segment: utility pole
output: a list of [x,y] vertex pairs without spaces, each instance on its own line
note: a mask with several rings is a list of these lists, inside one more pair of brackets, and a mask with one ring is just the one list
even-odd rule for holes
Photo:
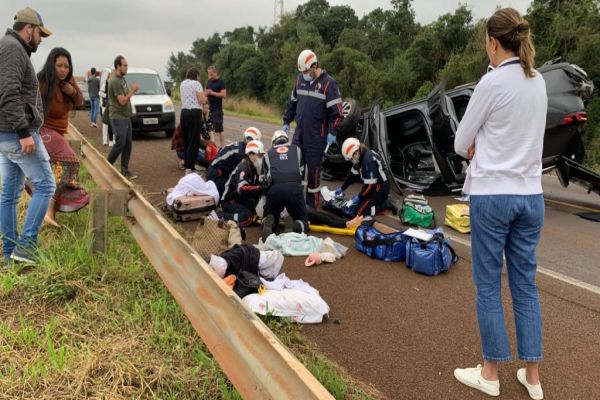
[[283,16],[284,8],[284,1],[282,0],[275,0],[274,3],[274,25],[276,25],[280,21]]

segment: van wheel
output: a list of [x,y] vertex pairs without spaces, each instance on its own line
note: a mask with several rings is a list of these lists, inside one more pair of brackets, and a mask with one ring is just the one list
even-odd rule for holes
[[174,133],[174,129],[167,129],[166,131],[165,129],[165,134],[166,138],[170,138],[172,137]]
[[360,117],[360,112],[357,101],[351,98],[346,98],[342,104],[342,113],[345,118],[341,121],[337,131],[337,140],[340,144],[348,137],[354,136],[357,124]]

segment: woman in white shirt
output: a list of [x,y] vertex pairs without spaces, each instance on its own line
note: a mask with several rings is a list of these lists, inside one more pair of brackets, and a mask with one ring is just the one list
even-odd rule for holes
[[203,107],[207,105],[207,100],[201,84],[198,80],[199,72],[198,68],[192,68],[186,73],[186,78],[180,85],[180,94],[182,106],[180,120],[182,134],[185,151],[185,156],[184,165],[186,170],[186,174],[194,171],[196,161],[200,144],[200,133],[202,129],[203,119],[202,113]]
[[471,160],[463,190],[470,198],[471,235],[473,279],[477,289],[476,308],[483,353],[483,366],[454,370],[455,377],[462,383],[493,396],[499,396],[498,363],[508,361],[512,358],[502,307],[501,286],[501,273],[505,254],[516,328],[518,358],[526,362],[526,367],[517,370],[517,378],[526,387],[532,399],[543,399],[543,394],[539,378],[539,363],[542,359],[542,323],[536,279],[536,250],[544,220],[544,204],[541,182],[541,160],[547,108],[547,98],[544,79],[534,68],[535,51],[528,22],[513,8],[498,9],[487,22],[486,51],[493,69],[485,75],[477,85],[456,134],[455,149],[457,153]]

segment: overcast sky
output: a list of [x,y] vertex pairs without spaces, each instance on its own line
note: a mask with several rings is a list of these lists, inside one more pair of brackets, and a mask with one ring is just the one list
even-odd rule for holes
[[[273,26],[275,0],[218,0],[210,1],[188,0],[102,0],[96,1],[76,0],[0,0],[0,27],[7,28],[12,26],[14,15],[17,10],[30,6],[40,13],[46,26],[53,31],[53,35],[44,41],[37,52],[31,58],[37,70],[41,68],[50,49],[54,47],[64,47],[71,52],[76,75],[81,75],[92,66],[101,67],[111,65],[115,56],[121,54],[126,57],[130,66],[146,67],[156,69],[162,77],[167,77],[166,65],[171,52],[188,51],[196,38],[210,36],[215,32],[221,33],[242,26],[250,25],[256,28]],[[424,24],[432,21],[441,15],[456,9],[459,1],[417,0],[413,4],[417,21]],[[465,0],[477,19],[488,17],[498,5],[514,7],[524,14],[531,0]],[[350,5],[359,18],[377,7],[391,9],[390,0],[329,0],[330,5]],[[293,12],[299,4],[306,3],[300,0],[284,0],[284,12]]]

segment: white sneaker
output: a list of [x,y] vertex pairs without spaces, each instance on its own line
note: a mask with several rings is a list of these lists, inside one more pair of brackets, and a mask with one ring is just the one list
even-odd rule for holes
[[219,221],[219,217],[215,210],[213,210],[208,214],[207,219],[217,221]]
[[458,368],[454,370],[454,377],[460,382],[470,387],[483,392],[491,396],[499,396],[500,392],[499,389],[500,385],[498,380],[494,381],[488,381],[481,376],[482,366],[480,364],[475,368],[466,368],[464,369]]
[[540,383],[533,385],[528,383],[526,377],[526,368],[522,368],[517,371],[517,379],[527,390],[531,399],[538,400],[543,399],[543,391]]

